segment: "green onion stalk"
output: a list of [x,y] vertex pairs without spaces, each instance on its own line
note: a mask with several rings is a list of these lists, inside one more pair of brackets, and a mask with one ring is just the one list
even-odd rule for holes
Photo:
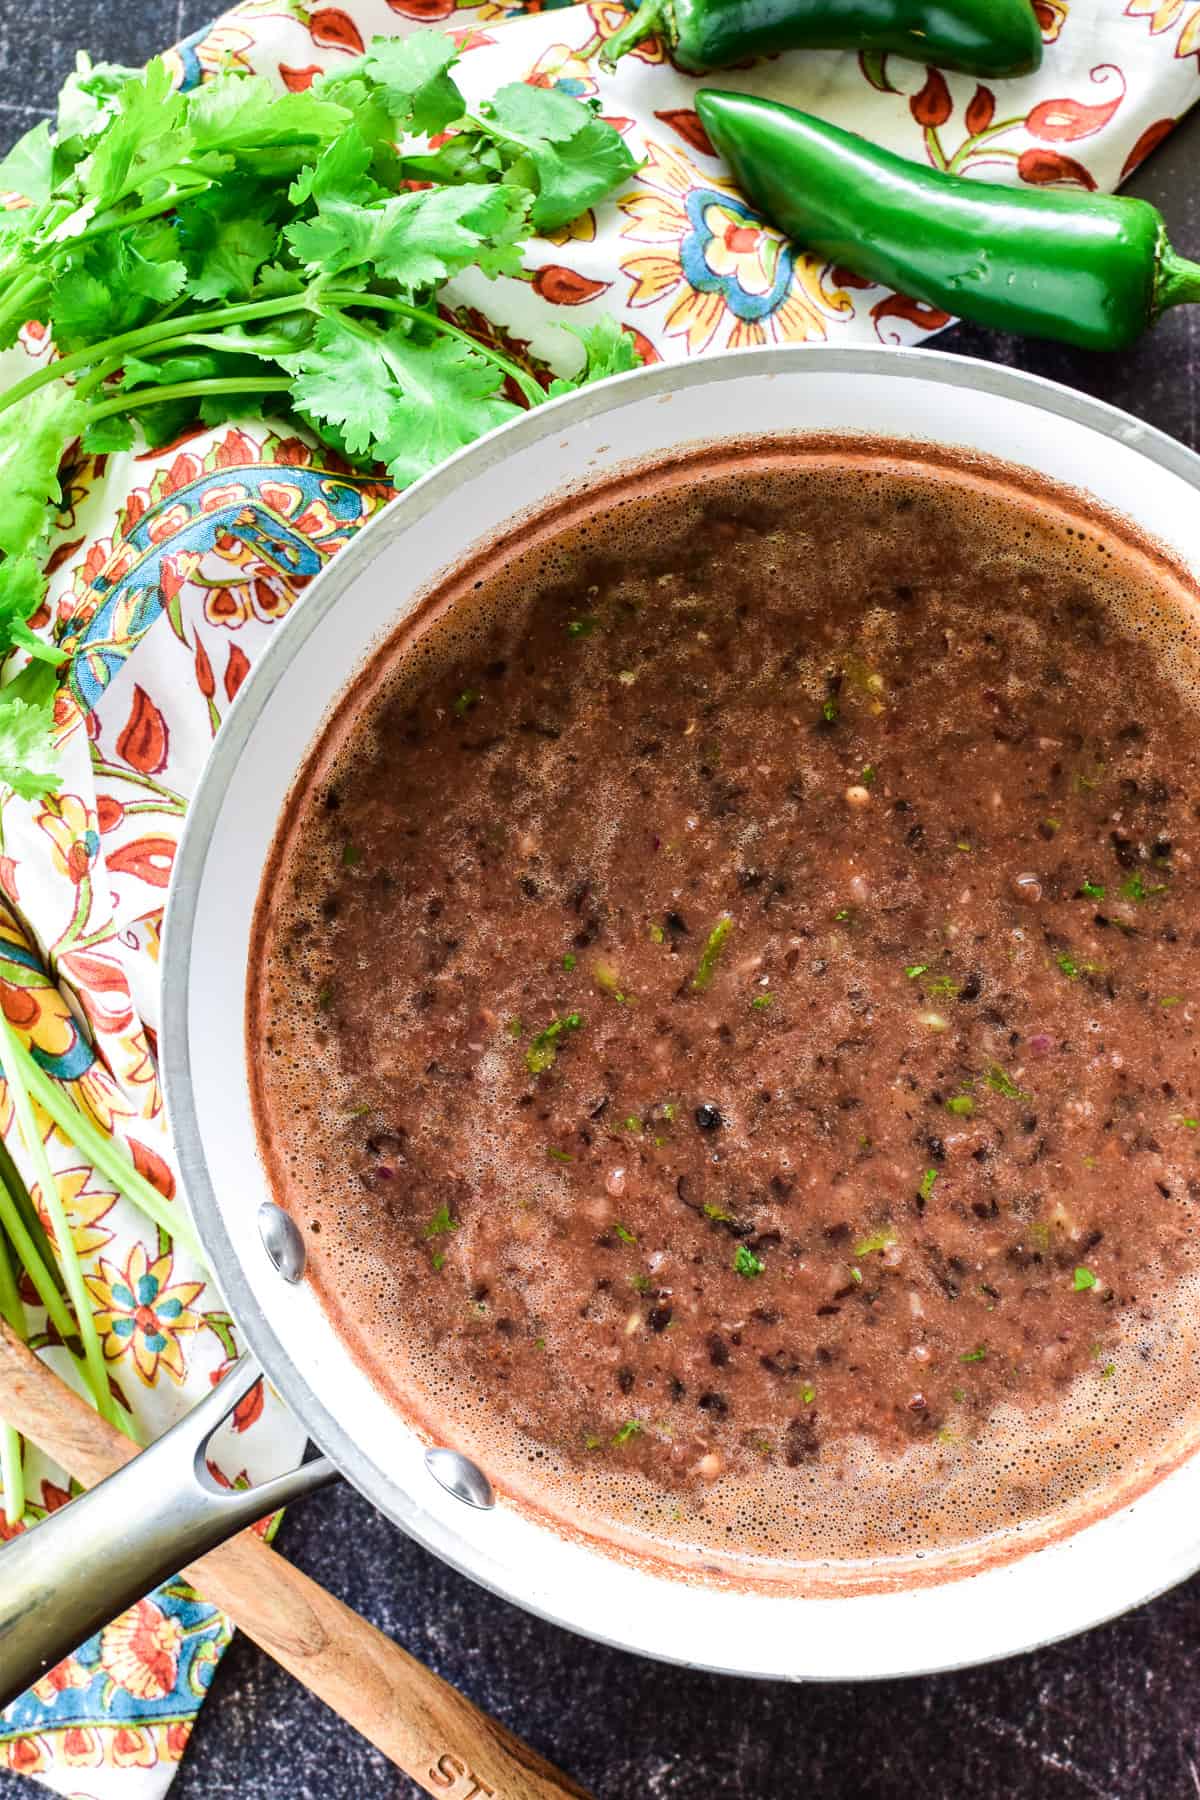
[[52,1079],[9,1029],[3,1048],[4,1061],[14,1063],[27,1090],[69,1140],[117,1190],[204,1267],[204,1253],[188,1217],[181,1208],[174,1206],[139,1172],[114,1140],[101,1131],[58,1083]]
[[[0,1060],[7,1078],[21,1135],[33,1164],[57,1245],[57,1256],[5,1145],[0,1140],[0,1317],[24,1341],[28,1326],[13,1268],[13,1257],[30,1279],[50,1325],[76,1364],[99,1413],[136,1441],[143,1441],[137,1422],[112,1391],[81,1268],[60,1193],[32,1107],[36,1100],[67,1140],[90,1161],[103,1178],[203,1266],[203,1254],[189,1220],[154,1188],[110,1137],[103,1133],[25,1048],[0,1010]],[[24,1513],[25,1493],[20,1436],[14,1429],[0,1424],[0,1467],[6,1518],[14,1524]]]
[[[5,1517],[10,1526],[18,1524],[24,1515],[25,1496],[21,1438],[15,1428],[4,1424],[0,1429],[0,1478],[3,1482]],[[19,1337],[26,1336],[26,1321],[4,1233],[0,1229],[0,1317]]]
[[69,1344],[77,1337],[77,1328],[60,1287],[51,1271],[52,1264],[43,1255],[23,1216],[14,1194],[7,1181],[3,1179],[0,1183],[0,1228],[6,1235],[20,1265],[28,1275],[52,1326],[62,1341]]
[[73,1236],[20,1065],[18,1040],[0,1007],[0,1052],[21,1135],[39,1184],[56,1243],[59,1262],[78,1323],[88,1385],[100,1415],[115,1425],[116,1417],[104,1356]]

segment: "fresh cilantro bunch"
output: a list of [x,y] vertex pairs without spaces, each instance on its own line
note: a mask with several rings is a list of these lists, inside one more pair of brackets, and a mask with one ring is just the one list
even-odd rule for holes
[[176,92],[160,59],[138,71],[81,60],[61,94],[56,128],[39,124],[0,162],[0,185],[28,202],[0,217],[0,349],[31,319],[49,326],[59,357],[0,394],[0,657],[23,650],[25,666],[0,689],[0,780],[30,798],[54,785],[49,739],[59,653],[27,628],[45,595],[43,569],[65,451],[77,439],[88,452],[168,442],[188,426],[256,412],[291,413],[349,459],[382,466],[401,487],[520,409],[502,390],[510,380],[527,405],[637,364],[632,344],[611,319],[581,332],[585,368],[574,381],[542,379],[463,331],[438,309],[440,286],[472,266],[490,277],[520,274],[522,246],[532,233],[560,227],[626,180],[636,165],[620,138],[589,103],[515,82],[472,112],[451,74],[458,51],[444,34],[424,30],[399,41],[378,37],[366,54],[300,93],[276,92],[265,79],[231,71],[187,94]]

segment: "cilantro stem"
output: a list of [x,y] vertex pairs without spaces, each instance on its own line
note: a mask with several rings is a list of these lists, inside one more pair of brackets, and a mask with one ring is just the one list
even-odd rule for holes
[[10,1030],[4,1059],[11,1058],[18,1066],[30,1092],[70,1142],[93,1164],[99,1173],[189,1253],[203,1268],[204,1256],[189,1219],[181,1208],[172,1205],[131,1163],[111,1138],[102,1133],[62,1087],[52,1080]]
[[292,385],[291,377],[253,377],[207,378],[134,390],[97,403],[90,410],[90,421],[95,421],[150,405],[188,398],[201,398],[223,394],[290,393]]
[[277,360],[295,352],[298,347],[293,339],[263,333],[252,339],[246,338],[239,342],[224,329],[213,332],[197,331],[170,340],[169,349],[192,347],[209,348],[224,352],[239,351],[257,356],[263,360]]
[[0,1007],[0,1053],[19,1127],[41,1189],[43,1202],[51,1222],[60,1265],[77,1318],[88,1380],[100,1416],[115,1424],[116,1419],[103,1352],[70,1225],[24,1080],[12,1051],[17,1041],[5,1014]]
[[38,297],[49,295],[49,280],[39,273],[25,277],[24,282],[19,282],[10,290],[0,311],[0,327],[7,337],[10,320],[19,330],[30,318],[36,309]]
[[52,198],[44,201],[35,209],[28,209],[21,214],[25,221],[25,229],[22,237],[8,254],[0,259],[0,284],[7,273],[10,268],[18,267],[24,259],[28,245],[32,243],[45,224],[47,215],[54,203]]
[[85,400],[98,389],[113,375],[117,373],[121,365],[119,358],[110,358],[101,362],[79,379],[75,386],[75,394],[78,399]]
[[103,360],[107,361],[158,343],[184,336],[195,330],[211,331],[216,327],[244,323],[306,310],[312,306],[312,288],[300,293],[266,301],[248,302],[176,315],[118,335],[98,344],[86,346],[51,363],[0,393],[0,414],[48,383]]
[[[0,1478],[3,1482],[5,1517],[10,1525],[18,1524],[25,1510],[25,1495],[21,1439],[15,1428],[5,1425],[0,1430]],[[15,1334],[24,1340],[27,1324],[12,1268],[5,1236],[0,1230],[0,1316]]]
[[509,358],[445,320],[436,312],[418,307],[394,297],[353,290],[326,289],[321,295],[321,305],[341,309],[356,307],[389,311],[419,322],[438,332],[463,342],[474,353],[481,354],[513,379],[531,404],[538,405],[546,400],[546,393],[536,379]]
[[[76,211],[79,203],[78,198],[52,194],[30,215],[29,211],[23,215],[26,221],[25,230],[10,252],[0,259],[0,288],[10,268],[18,267],[30,258],[30,246],[34,247],[33,254],[46,245],[36,246],[36,239],[44,234],[49,238]],[[39,285],[49,287],[53,271],[38,276]]]
[[[390,312],[412,319],[445,336],[454,338],[510,375],[531,405],[543,404],[547,395],[537,380],[508,357],[442,318],[438,313],[392,297],[359,290],[322,289],[318,281],[297,294],[179,314],[115,336],[60,357],[0,393],[0,415],[51,382],[100,363],[116,368],[125,354],[203,334],[210,346],[222,328],[307,311],[364,309]],[[286,391],[291,382],[265,378],[249,378],[224,388],[208,388],[209,392]],[[136,404],[152,403],[149,399],[124,394],[117,403],[103,402],[91,411],[93,419],[124,412]],[[184,396],[162,387],[154,389],[154,398],[166,399]],[[253,381],[270,379],[274,384],[268,389],[253,386]],[[100,385],[100,380],[89,380],[85,393]]]
[[172,211],[182,201],[209,190],[215,183],[211,178],[203,178],[194,182],[180,185],[139,207],[123,212],[112,207],[110,217],[92,225],[69,239],[70,248],[93,241],[113,231]]
[[0,311],[0,319],[7,325],[9,318],[13,318],[18,329],[32,317],[33,295],[48,295],[54,271],[36,265],[22,278],[5,287],[9,269],[18,267],[29,258],[29,247],[43,231],[49,236],[70,217],[75,208],[75,201],[52,197],[42,204],[27,225],[26,230],[11,253],[0,260],[0,291],[5,291],[5,302]]

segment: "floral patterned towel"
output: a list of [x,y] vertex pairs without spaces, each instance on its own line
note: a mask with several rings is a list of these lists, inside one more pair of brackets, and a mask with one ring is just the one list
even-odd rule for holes
[[[257,424],[196,431],[156,453],[91,457],[73,473],[44,623],[73,654],[59,706],[64,789],[46,803],[7,802],[0,862],[0,1003],[43,1063],[167,1195],[176,1181],[157,1077],[158,957],[163,902],[183,816],[216,732],[267,639],[327,561],[389,498],[386,485],[346,470],[298,435]],[[599,98],[644,163],[625,194],[532,248],[521,279],[461,280],[454,295],[472,329],[498,336],[514,356],[563,354],[562,321],[618,313],[649,362],[768,342],[915,342],[948,322],[942,313],[863,283],[792,248],[742,200],[715,159],[691,104],[694,87],[650,41],[606,76],[589,55],[626,15],[616,4],[455,7],[455,0],[249,0],[168,54],[178,82],[191,86],[228,60],[298,89],[362,49],[371,36],[444,20],[463,44],[462,85],[477,97],[516,77]],[[938,167],[1036,185],[1115,186],[1200,95],[1200,0],[1035,0],[1048,51],[1038,76],[992,88],[892,58],[789,54],[722,80],[790,100]],[[171,1582],[106,1629],[0,1716],[0,1767],[34,1775],[65,1795],[145,1800],[165,1792],[231,1630],[226,1619],[180,1582]],[[108,1360],[123,1399],[150,1435],[170,1424],[221,1374],[237,1347],[237,1331],[207,1274],[113,1192],[41,1117]],[[242,1406],[215,1452],[223,1480],[253,1482],[297,1459],[303,1433],[260,1388]],[[26,1529],[70,1497],[65,1476],[30,1453]],[[64,1357],[31,1290],[23,1294],[33,1342],[65,1374]],[[4,1088],[0,1087],[0,1130],[46,1219]],[[30,327],[8,357],[7,378],[50,355],[44,335]]]

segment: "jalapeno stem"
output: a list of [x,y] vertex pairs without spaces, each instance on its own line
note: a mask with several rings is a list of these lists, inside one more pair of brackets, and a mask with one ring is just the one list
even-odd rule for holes
[[1155,289],[1155,309],[1158,314],[1178,304],[1200,301],[1200,263],[1181,257],[1169,244],[1164,243],[1159,259]]
[[645,39],[661,30],[673,39],[673,0],[643,0],[643,2],[623,27],[607,39],[600,51],[600,62],[607,67],[612,67],[623,55]]

